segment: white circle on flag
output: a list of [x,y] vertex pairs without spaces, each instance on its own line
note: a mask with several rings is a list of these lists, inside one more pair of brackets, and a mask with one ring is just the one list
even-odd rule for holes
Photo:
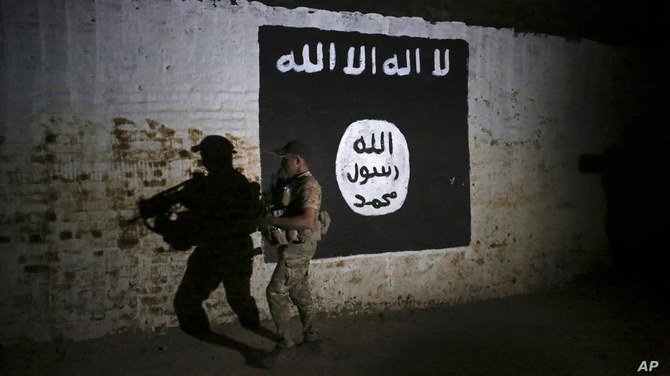
[[365,119],[356,121],[348,126],[339,143],[335,165],[337,182],[341,193],[348,205],[355,213],[365,216],[378,216],[392,213],[400,209],[404,203],[407,195],[410,175],[409,149],[405,137],[395,125],[387,121]]

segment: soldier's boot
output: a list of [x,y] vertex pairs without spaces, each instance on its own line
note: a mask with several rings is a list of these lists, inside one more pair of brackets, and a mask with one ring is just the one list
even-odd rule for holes
[[322,351],[321,347],[322,347],[321,337],[320,336],[314,325],[314,319],[312,313],[305,313],[298,311],[302,314],[300,315],[303,325],[303,341],[300,345],[300,350],[302,354],[313,355],[320,354]]
[[275,320],[275,325],[277,329],[277,334],[280,339],[277,343],[277,347],[283,348],[287,349],[292,347],[297,343],[293,340],[290,335],[290,320]]
[[273,368],[280,364],[288,362],[295,359],[295,346],[288,348],[284,348],[278,345],[273,350],[262,362],[263,367],[268,368]]
[[320,337],[314,325],[314,316],[312,312],[305,311],[299,310],[301,320],[303,327],[304,342],[312,342],[319,341]]
[[271,353],[262,361],[262,365],[266,368],[273,368],[277,365],[295,359],[295,342],[288,338],[282,330],[279,330],[279,335],[280,333],[282,339],[277,343]]

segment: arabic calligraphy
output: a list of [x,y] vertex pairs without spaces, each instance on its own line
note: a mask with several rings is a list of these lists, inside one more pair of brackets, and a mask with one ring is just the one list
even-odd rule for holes
[[[342,67],[342,72],[348,75],[361,75],[367,71],[372,75],[376,75],[378,71],[376,62],[380,61],[383,74],[389,76],[403,76],[422,73],[422,57],[420,48],[406,48],[402,51],[383,55],[381,60],[376,46],[368,48],[363,45],[358,46],[351,46],[346,49],[346,65]],[[328,43],[327,68],[324,62],[324,43],[318,42],[313,46],[306,42],[303,46],[300,54],[297,58],[293,49],[277,58],[276,67],[283,74],[291,71],[302,73],[316,73],[326,70],[335,71],[338,60],[336,44],[332,42]],[[433,67],[431,74],[437,77],[445,76],[449,73],[450,61],[449,49],[441,50],[437,47],[433,52]]]
[[367,166],[361,166],[360,170],[356,162],[354,170],[355,175],[352,178],[351,173],[347,172],[347,177],[350,182],[354,183],[358,181],[359,175],[363,180],[359,183],[362,185],[366,184],[370,178],[377,177],[390,177],[393,172],[393,169],[395,169],[395,176],[393,180],[397,180],[399,175],[399,169],[397,166],[389,167],[387,171],[384,166],[381,167],[381,171],[377,171],[377,167],[373,167],[372,173]]
[[365,119],[352,123],[347,129],[341,140],[336,161],[336,169],[338,185],[342,194],[350,208],[358,214],[369,216],[385,215],[397,211],[403,204],[407,194],[409,181],[409,152],[405,138],[398,128],[394,124],[381,120],[369,120]]
[[[369,148],[367,147],[363,136],[356,140],[352,148],[358,153],[369,153],[382,154],[385,150],[384,138],[384,134],[382,131],[380,139],[380,148],[376,148],[375,143],[375,136],[374,132],[371,136],[371,145]],[[389,153],[393,154],[392,132],[387,132],[387,136],[389,140],[388,144],[389,148]]]
[[388,198],[397,198],[397,193],[395,191],[382,195],[381,200],[376,198],[370,201],[366,201],[365,197],[358,194],[354,196],[361,201],[353,205],[357,207],[362,207],[367,205],[371,206],[376,209],[388,206],[392,203]]

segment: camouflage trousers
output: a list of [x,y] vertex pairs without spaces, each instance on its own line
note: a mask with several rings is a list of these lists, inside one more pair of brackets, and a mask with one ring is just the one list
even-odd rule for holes
[[302,324],[305,339],[316,336],[316,331],[314,327],[313,306],[309,285],[309,262],[316,249],[316,241],[298,244],[289,244],[279,251],[279,260],[266,290],[268,305],[278,333],[281,338],[278,346],[286,348],[293,346],[295,342],[291,337],[289,329],[292,309],[293,305],[297,308]]

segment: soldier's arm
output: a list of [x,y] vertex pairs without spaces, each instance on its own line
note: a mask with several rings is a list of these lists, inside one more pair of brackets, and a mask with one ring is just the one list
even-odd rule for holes
[[297,230],[304,229],[313,228],[316,223],[317,218],[318,214],[317,209],[312,207],[306,207],[301,215],[294,216],[290,217],[266,217],[266,221],[268,221],[268,225],[272,225],[287,229],[293,229]]

